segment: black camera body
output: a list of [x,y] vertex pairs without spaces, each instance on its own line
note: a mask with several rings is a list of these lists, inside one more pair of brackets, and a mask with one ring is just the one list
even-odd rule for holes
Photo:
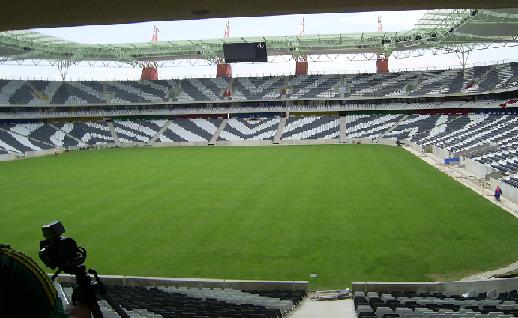
[[[86,269],[85,262],[87,255],[86,249],[78,246],[73,238],[61,237],[65,230],[63,225],[60,221],[56,221],[43,226],[42,230],[45,240],[40,241],[40,247],[39,256],[46,266],[58,270],[52,277],[52,281],[56,278],[60,272],[75,275],[77,286],[73,288],[72,299],[73,305],[82,304],[87,305],[91,312],[91,315],[95,318],[102,318],[103,315],[97,302],[101,296],[110,304],[120,317],[125,318],[130,318],[119,304],[110,297],[103,283],[94,269]],[[89,274],[94,275],[94,279],[91,278]]]
[[61,236],[65,231],[63,224],[59,221],[55,221],[42,227],[43,236],[45,237],[45,240],[40,241],[40,246],[39,257],[47,267],[53,269],[57,268],[68,274],[74,274],[77,268],[81,266],[85,262],[87,254],[85,249],[77,246],[77,243],[71,238],[63,237]]

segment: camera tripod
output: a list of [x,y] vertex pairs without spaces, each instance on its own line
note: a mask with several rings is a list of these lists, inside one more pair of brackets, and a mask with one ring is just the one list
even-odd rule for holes
[[[88,306],[91,313],[94,318],[104,318],[97,300],[101,297],[104,298],[119,316],[123,318],[129,318],[129,317],[119,304],[109,295],[103,283],[94,269],[88,269],[88,272],[84,264],[70,269],[64,270],[60,269],[52,276],[53,281],[62,271],[69,274],[75,275],[77,286],[73,288],[72,299],[72,304],[76,305],[80,304]],[[94,275],[94,281],[92,278],[89,274]]]

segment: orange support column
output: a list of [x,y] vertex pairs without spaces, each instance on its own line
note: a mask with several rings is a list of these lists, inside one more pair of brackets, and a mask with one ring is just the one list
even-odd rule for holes
[[232,68],[230,64],[217,64],[217,71],[216,78],[231,78],[232,76]]
[[307,75],[308,73],[308,62],[306,61],[296,61],[295,75]]
[[388,73],[389,71],[388,62],[388,58],[382,57],[381,57],[376,60],[376,69],[377,73]]
[[158,80],[158,72],[156,67],[144,67],[142,70],[141,76],[141,80]]

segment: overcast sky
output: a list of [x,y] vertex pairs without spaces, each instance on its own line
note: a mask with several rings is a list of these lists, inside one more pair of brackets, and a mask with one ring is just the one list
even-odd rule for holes
[[[257,36],[293,35],[299,34],[303,16],[305,21],[305,34],[347,33],[352,32],[377,32],[377,17],[382,16],[383,31],[401,31],[411,29],[425,11],[406,11],[404,12],[373,12],[363,13],[298,15],[252,18],[211,19],[190,21],[160,21],[121,25],[99,26],[87,26],[66,28],[40,29],[34,30],[58,37],[82,43],[96,44],[142,42],[150,41],[154,24],[159,28],[159,41],[221,38],[224,34],[225,22],[230,21],[230,37]],[[115,79],[139,79],[140,69],[124,65],[120,67],[104,67],[99,64],[93,67],[85,64],[70,67],[67,77],[68,80],[81,79],[110,80]],[[389,58],[390,70],[402,69],[459,67],[459,59],[455,54],[437,55],[428,54],[424,56],[404,59]],[[351,61],[345,56],[328,62],[326,58],[310,61],[309,73],[375,72],[375,61]],[[290,74],[294,72],[294,61],[287,57],[279,57],[268,63],[247,63],[233,64],[233,76],[243,76],[267,74]],[[159,78],[204,77],[215,77],[215,66],[203,62],[183,61],[177,65],[159,68]],[[31,62],[24,65],[0,65],[0,78],[33,78],[60,79],[59,73],[56,67],[46,66],[33,67]],[[470,54],[468,64],[492,63],[503,60],[518,60],[518,47],[476,51]]]

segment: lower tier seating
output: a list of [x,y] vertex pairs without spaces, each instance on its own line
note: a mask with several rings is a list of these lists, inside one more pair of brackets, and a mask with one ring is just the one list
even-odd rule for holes
[[21,133],[26,133],[15,128],[20,128],[15,124],[0,124],[0,147],[8,152],[22,154],[29,151],[37,151],[46,150],[50,149],[55,148],[51,143],[46,143],[29,137],[29,133],[23,134]]
[[485,293],[474,295],[467,293],[462,295],[456,294],[446,294],[441,292],[417,293],[412,291],[396,292],[385,292],[384,293],[355,291],[353,298],[356,313],[359,318],[416,317],[430,318],[434,317],[449,318],[495,317],[504,318],[518,317],[518,293],[516,289],[511,291],[492,295]]
[[218,139],[220,141],[231,141],[254,140],[272,140],[276,133],[280,121],[279,117],[269,118],[239,119],[237,118],[229,119]]
[[98,121],[100,122],[83,122],[65,123],[55,124],[59,129],[66,133],[70,136],[77,140],[79,140],[83,143],[89,145],[97,145],[111,143],[115,143],[111,132],[106,122]]
[[339,124],[339,117],[335,116],[315,116],[311,117],[293,117],[287,118],[286,124],[283,130],[281,140],[295,140],[318,139],[338,139],[340,131]]
[[121,143],[136,142],[148,142],[159,132],[162,127],[166,124],[167,120],[114,120],[113,123],[114,129],[118,136],[118,138]]
[[222,119],[176,119],[171,122],[167,128],[160,136],[157,140],[157,142],[208,142],[222,123]]
[[[321,116],[289,117],[282,128],[281,141],[322,140],[339,140],[341,131],[345,133],[345,138],[392,138],[400,141],[409,140],[423,146],[437,146],[445,149],[454,155],[463,155],[506,175],[518,174],[518,115],[511,111],[494,111],[490,113],[455,114],[378,114],[374,113],[362,114],[349,114],[341,119],[337,116]],[[121,143],[148,143],[152,141],[159,143],[195,142],[208,143],[222,125],[224,119],[147,119],[115,120],[111,123],[103,121],[85,121],[48,123],[40,121],[0,123],[0,150],[4,153],[22,154],[32,151],[39,151],[61,147],[95,146],[109,144],[114,145],[116,135]],[[266,117],[264,118],[235,118],[229,119],[220,133],[217,141],[241,141],[258,140],[271,141],[280,129],[281,117]],[[340,127],[341,123],[345,123],[345,127]]]
[[[150,287],[142,286],[107,286],[110,296],[132,317],[152,318],[159,317],[181,317],[204,318],[210,317],[261,318],[280,318],[292,311],[295,307],[306,295],[306,291],[293,291],[289,290],[273,291],[243,291],[231,289],[207,288],[168,287],[156,286]],[[103,301],[100,304],[104,317],[118,317],[108,303]],[[65,296],[70,299],[73,289],[71,284],[63,283],[62,285]]]

